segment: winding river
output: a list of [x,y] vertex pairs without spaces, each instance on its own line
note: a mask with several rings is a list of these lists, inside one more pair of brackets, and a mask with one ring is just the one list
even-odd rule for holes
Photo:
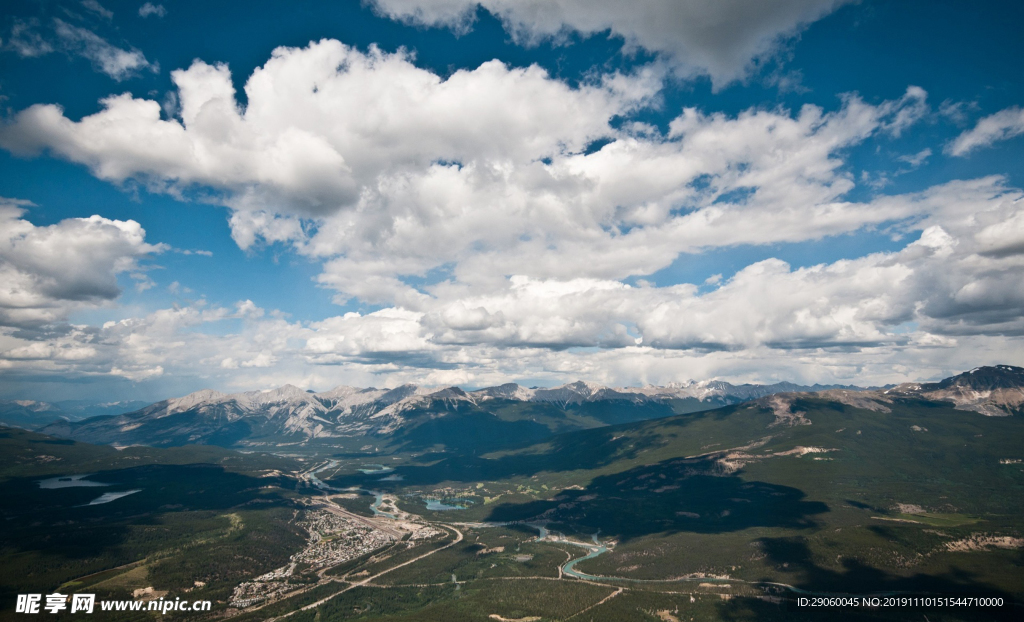
[[609,551],[607,547],[599,542],[597,534],[592,535],[594,545],[563,539],[557,541],[572,544],[586,548],[590,551],[586,556],[568,561],[562,567],[562,573],[571,577],[588,580],[607,580],[610,578],[591,575],[579,572],[574,569],[576,564],[596,557]]
[[[344,492],[361,491],[375,496],[375,501],[370,507],[375,516],[382,516],[393,519],[397,518],[392,514],[384,512],[379,509],[384,499],[383,493],[372,490],[356,488],[343,489],[328,485],[317,477],[318,473],[337,467],[340,462],[332,460],[325,465],[310,471],[306,474],[313,485],[319,489],[327,491]],[[381,467],[384,471],[372,471],[375,472],[384,472],[392,470],[386,467]]]
[[363,489],[358,489],[375,496],[375,502],[370,506],[375,516],[383,516],[388,518],[395,519],[396,517],[392,514],[384,512],[379,509],[382,503],[384,498],[381,492]]

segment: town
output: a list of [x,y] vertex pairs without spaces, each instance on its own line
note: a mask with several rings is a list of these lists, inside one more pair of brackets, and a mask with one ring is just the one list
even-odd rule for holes
[[360,520],[356,517],[317,508],[303,511],[305,515],[297,524],[305,528],[309,534],[305,547],[299,552],[291,556],[289,564],[236,586],[229,605],[238,608],[245,608],[274,598],[304,586],[289,583],[289,579],[295,575],[297,570],[318,572],[321,579],[323,570],[384,547],[399,539],[395,531],[372,527],[368,520]]

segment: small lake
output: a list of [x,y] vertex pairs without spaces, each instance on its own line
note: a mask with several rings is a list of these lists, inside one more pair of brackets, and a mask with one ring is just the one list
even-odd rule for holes
[[84,505],[89,506],[98,505],[108,503],[118,499],[141,491],[143,489],[134,489],[136,490],[131,490],[119,492],[111,492],[103,494],[89,503]]
[[457,499],[446,499],[442,500],[429,498],[425,498],[424,501],[428,510],[437,511],[443,511],[467,509],[471,504],[468,500],[456,498]]
[[39,487],[43,489],[57,489],[75,487],[96,487],[109,486],[109,484],[91,481],[84,479],[93,474],[80,474],[78,475],[62,476],[39,481]]
[[374,468],[362,468],[358,470],[364,474],[381,474],[390,472],[394,470],[393,468],[387,467],[383,465],[375,464],[369,464],[365,466]]
[[379,509],[383,501],[383,493],[376,491],[364,490],[367,492],[375,496],[375,500],[371,507],[371,509],[375,516],[382,516],[393,519],[397,517],[392,514],[384,512]]

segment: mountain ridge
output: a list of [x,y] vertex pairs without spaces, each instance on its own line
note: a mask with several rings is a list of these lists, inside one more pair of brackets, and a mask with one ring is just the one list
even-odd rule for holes
[[0,400],[0,424],[25,429],[34,430],[59,420],[76,421],[106,414],[118,414],[133,411],[146,406],[148,402],[129,400],[116,402],[98,403],[86,400],[68,400],[53,402],[30,400]]
[[704,410],[780,395],[815,393],[860,407],[884,408],[890,392],[918,395],[924,399],[953,402],[959,408],[993,416],[1015,415],[1024,403],[1024,369],[1010,366],[980,367],[937,383],[907,384],[889,388],[866,388],[844,385],[799,385],[783,382],[767,385],[748,384],[736,385],[720,380],[691,381],[663,386],[626,387],[614,388],[581,380],[552,388],[526,388],[513,382],[469,391],[453,386],[434,389],[408,384],[393,388],[363,388],[340,385],[324,392],[310,392],[290,384],[267,390],[229,394],[207,389],[152,404],[132,412],[73,421],[60,421],[40,429],[43,433],[103,444],[236,444],[261,439],[266,443],[295,442],[358,437],[390,437],[455,413],[476,413],[502,419],[495,412],[530,408],[536,423],[538,415],[549,419],[584,413],[593,419],[576,424],[582,427]]

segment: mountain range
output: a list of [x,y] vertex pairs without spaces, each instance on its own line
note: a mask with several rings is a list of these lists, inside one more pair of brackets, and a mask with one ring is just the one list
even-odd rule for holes
[[66,400],[53,403],[33,400],[0,400],[0,425],[4,425],[32,430],[40,428],[57,421],[77,421],[91,417],[123,413],[135,410],[147,405],[147,402],[134,400],[100,403],[82,400]]
[[815,393],[835,401],[882,411],[893,396],[916,396],[924,400],[953,402],[959,408],[994,416],[1020,414],[1024,396],[1024,369],[1013,366],[982,367],[933,384],[906,384],[882,389],[832,385],[801,386],[790,383],[734,385],[717,380],[676,384],[663,387],[616,388],[580,381],[553,388],[528,388],[512,383],[470,391],[453,386],[437,390],[408,385],[387,389],[340,386],[325,392],[312,392],[290,385],[270,390],[227,394],[208,389],[152,404],[125,414],[96,416],[79,421],[64,419],[40,428],[41,433],[94,443],[124,445],[176,446],[190,444],[255,447],[288,444],[327,444],[337,447],[388,446],[391,450],[460,445],[484,450],[512,442],[536,442],[552,434],[714,409],[751,400],[769,400],[785,412],[786,396]]

